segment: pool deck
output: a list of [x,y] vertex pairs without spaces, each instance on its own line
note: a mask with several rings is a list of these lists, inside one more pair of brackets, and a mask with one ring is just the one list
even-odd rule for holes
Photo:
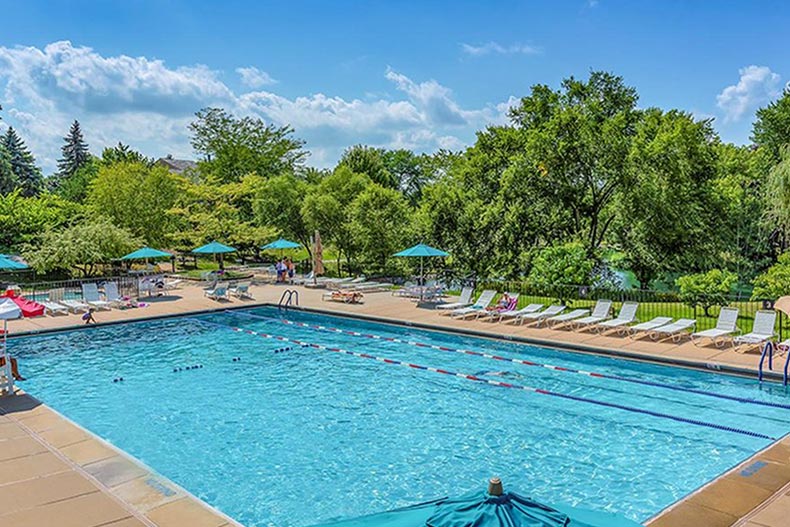
[[[0,398],[0,525],[27,527],[133,527],[224,527],[238,524],[148,468],[26,394]],[[755,375],[759,360],[759,350],[742,353],[713,346],[696,346],[689,342],[655,342],[647,338],[637,340],[617,335],[531,327],[471,320],[456,320],[386,292],[366,294],[364,303],[356,305],[322,301],[323,290],[297,287],[302,308],[442,330],[462,331],[480,336],[520,340],[583,351],[749,375]],[[771,527],[787,526],[790,515],[790,438],[786,437],[648,521],[649,527],[722,527],[726,526]],[[96,312],[95,317],[99,324],[277,303],[285,287],[272,285],[252,287],[255,300],[219,302],[204,298],[201,287],[189,285],[167,297],[153,298],[145,308]],[[84,326],[78,314],[10,321],[9,334],[34,333]]]

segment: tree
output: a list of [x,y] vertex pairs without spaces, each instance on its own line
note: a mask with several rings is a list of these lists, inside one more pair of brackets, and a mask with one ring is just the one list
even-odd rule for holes
[[78,203],[84,203],[87,199],[90,188],[98,173],[101,162],[91,155],[88,160],[72,174],[58,179],[56,193],[60,196],[68,200]]
[[779,244],[782,251],[786,250],[788,246],[788,234],[790,234],[790,144],[781,148],[779,162],[770,169],[767,182],[767,218],[779,234]]
[[116,146],[105,148],[102,152],[100,164],[107,166],[117,163],[137,163],[147,165],[154,165],[154,160],[145,156],[122,142],[118,142]]
[[282,236],[296,240],[307,248],[309,254],[313,254],[310,242],[311,232],[302,213],[302,205],[310,187],[309,183],[290,174],[270,178],[262,183],[258,190],[254,204],[255,222],[261,226],[268,225],[276,228]]
[[558,205],[571,211],[573,236],[583,240],[588,254],[593,256],[603,241],[614,218],[610,205],[623,180],[631,140],[640,114],[636,110],[637,94],[635,89],[624,85],[622,78],[605,72],[593,71],[586,82],[571,77],[563,81],[561,90],[555,91],[544,85],[533,86],[531,95],[521,99],[520,104],[510,110],[511,121],[522,132],[527,154],[519,165],[520,171],[540,172],[549,183],[545,188]]
[[780,98],[764,107],[757,110],[756,119],[753,125],[752,139],[756,145],[766,148],[774,159],[778,160],[782,148],[790,143],[790,88],[786,88]]
[[14,175],[16,184],[21,190],[21,194],[26,197],[37,195],[40,191],[42,186],[43,180],[40,169],[36,166],[34,158],[23,141],[16,132],[13,127],[9,127],[2,139],[3,147],[7,156],[7,160]]
[[270,177],[293,171],[302,164],[307,154],[302,148],[303,142],[292,137],[293,129],[289,127],[280,127],[265,124],[262,120],[250,117],[237,118],[220,108],[205,108],[196,113],[196,120],[189,125],[192,134],[191,143],[196,152],[204,157],[199,164],[201,173],[205,178],[222,183],[237,181],[247,174],[253,173],[263,177]]
[[719,269],[713,269],[705,273],[691,274],[679,277],[675,282],[680,290],[680,299],[685,303],[693,308],[702,307],[706,316],[710,316],[709,309],[714,306],[725,306],[729,300],[729,295],[737,282],[738,277],[733,273]]
[[141,244],[128,230],[116,226],[106,219],[99,219],[91,222],[83,222],[58,230],[50,230],[43,233],[37,244],[29,246],[22,252],[30,265],[39,272],[63,271],[70,273],[76,269],[84,276],[92,275],[99,268],[99,264],[107,263],[128,253]]
[[777,262],[773,265],[764,273],[756,277],[753,281],[754,288],[752,295],[752,300],[764,300],[766,299],[775,300],[782,296],[790,294],[790,252],[786,252],[779,256]]
[[361,264],[367,269],[384,274],[388,269],[388,264],[393,254],[402,248],[410,236],[410,216],[408,203],[400,192],[374,183],[369,185],[355,198],[350,207],[350,233],[360,251]]
[[547,287],[562,285],[590,285],[592,281],[592,273],[595,263],[587,254],[584,244],[580,242],[570,242],[544,248],[538,251],[532,262],[532,267],[527,280],[532,284]]
[[362,145],[355,145],[345,151],[339,161],[338,166],[346,167],[352,172],[366,175],[374,182],[389,188],[398,188],[398,179],[386,168],[382,150]]
[[106,217],[116,225],[126,229],[147,244],[155,246],[165,244],[173,227],[173,223],[170,211],[175,205],[183,182],[181,177],[170,173],[166,168],[159,166],[151,166],[137,162],[118,162],[108,166],[102,166],[91,186],[87,200],[90,209],[94,215]]
[[26,198],[21,195],[21,191],[18,189],[13,192],[0,198],[0,249],[10,252],[18,252],[24,244],[33,242],[38,235],[45,231],[58,229],[73,221],[79,221],[82,216],[82,207],[53,194],[43,193],[35,197]]
[[11,166],[10,157],[1,141],[0,144],[0,197],[10,193],[17,188],[17,180]]
[[89,152],[87,143],[85,143],[79,122],[76,119],[71,126],[67,136],[63,138],[65,143],[61,148],[62,153],[60,158],[57,163],[58,170],[49,182],[51,190],[58,191],[63,181],[68,179],[74,175],[78,170],[90,162],[91,157]]

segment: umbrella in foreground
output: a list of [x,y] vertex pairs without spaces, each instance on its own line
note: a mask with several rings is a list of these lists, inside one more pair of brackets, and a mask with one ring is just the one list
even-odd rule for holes
[[12,371],[11,359],[7,352],[7,334],[8,332],[7,323],[9,319],[16,319],[22,317],[22,312],[18,305],[10,298],[0,298],[0,317],[3,321],[3,325],[2,354],[0,354],[4,359],[4,369],[2,377],[0,380],[0,392],[13,393],[14,382]]
[[216,241],[212,242],[192,250],[192,253],[199,254],[210,254],[219,255],[219,266],[221,270],[223,267],[223,263],[222,254],[234,252],[237,250],[232,247],[222,244]]
[[610,513],[593,511],[565,506],[548,506],[511,492],[504,493],[499,478],[492,478],[487,492],[474,492],[458,498],[444,498],[426,503],[373,515],[321,525],[316,527],[511,527],[517,526],[540,527],[641,527],[638,523]]
[[[417,245],[394,254],[395,257],[420,257],[420,285],[424,287],[424,257],[444,257],[449,256],[449,253],[429,246],[421,243]],[[422,289],[421,291],[421,301],[422,299]]]

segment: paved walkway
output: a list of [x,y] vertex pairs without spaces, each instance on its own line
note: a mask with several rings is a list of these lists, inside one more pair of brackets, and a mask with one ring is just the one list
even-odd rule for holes
[[[29,396],[0,397],[0,525],[19,527],[134,527],[218,527],[236,524],[191,495]],[[366,295],[364,303],[356,305],[322,301],[323,291],[298,287],[302,307],[434,328],[465,331],[490,337],[522,339],[591,352],[613,353],[644,360],[662,360],[701,367],[730,369],[754,375],[759,359],[759,349],[745,354],[712,346],[696,346],[688,342],[636,340],[611,332],[604,335],[558,329],[537,328],[472,320],[455,320],[385,292]],[[652,527],[722,527],[732,525],[755,527],[785,527],[790,516],[790,439],[783,440],[671,508],[648,524]],[[95,317],[100,324],[268,303],[276,304],[285,287],[270,285],[252,288],[255,300],[234,300],[219,303],[204,297],[201,288],[189,285],[169,296],[150,299],[144,308],[96,312]],[[83,327],[79,314],[10,321],[10,334]]]

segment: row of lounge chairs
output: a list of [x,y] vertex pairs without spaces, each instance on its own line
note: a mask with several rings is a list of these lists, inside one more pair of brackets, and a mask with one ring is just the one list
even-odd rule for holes
[[217,301],[222,300],[230,300],[231,295],[240,299],[251,299],[253,298],[250,292],[251,282],[242,282],[231,286],[228,282],[218,282],[204,289],[204,296]]
[[129,299],[121,296],[118,290],[117,284],[113,282],[106,282],[104,285],[104,299],[102,299],[97,283],[85,283],[81,285],[82,293],[82,299],[72,299],[58,298],[56,293],[50,292],[48,299],[38,302],[43,305],[47,314],[54,315],[85,312],[92,308],[98,310],[108,310],[114,307],[119,307],[129,302]]
[[716,346],[721,346],[729,340],[736,347],[744,345],[759,345],[775,336],[776,311],[762,310],[756,312],[751,333],[735,336],[739,331],[737,324],[739,312],[737,308],[722,307],[715,328],[694,332],[696,319],[681,318],[673,321],[672,317],[657,317],[645,322],[638,322],[637,316],[638,302],[623,302],[617,317],[611,317],[612,300],[598,300],[593,309],[574,309],[566,312],[566,305],[556,304],[544,308],[544,304],[534,303],[516,310],[518,294],[509,294],[510,305],[494,309],[489,308],[497,293],[492,290],[484,290],[475,302],[471,302],[473,288],[463,288],[460,301],[436,306],[440,313],[459,319],[470,319],[517,324],[533,324],[537,326],[544,324],[549,327],[568,326],[577,330],[592,329],[601,333],[616,329],[622,334],[628,334],[632,336],[647,335],[656,340],[671,338],[677,342],[687,334],[696,345],[708,339]]

